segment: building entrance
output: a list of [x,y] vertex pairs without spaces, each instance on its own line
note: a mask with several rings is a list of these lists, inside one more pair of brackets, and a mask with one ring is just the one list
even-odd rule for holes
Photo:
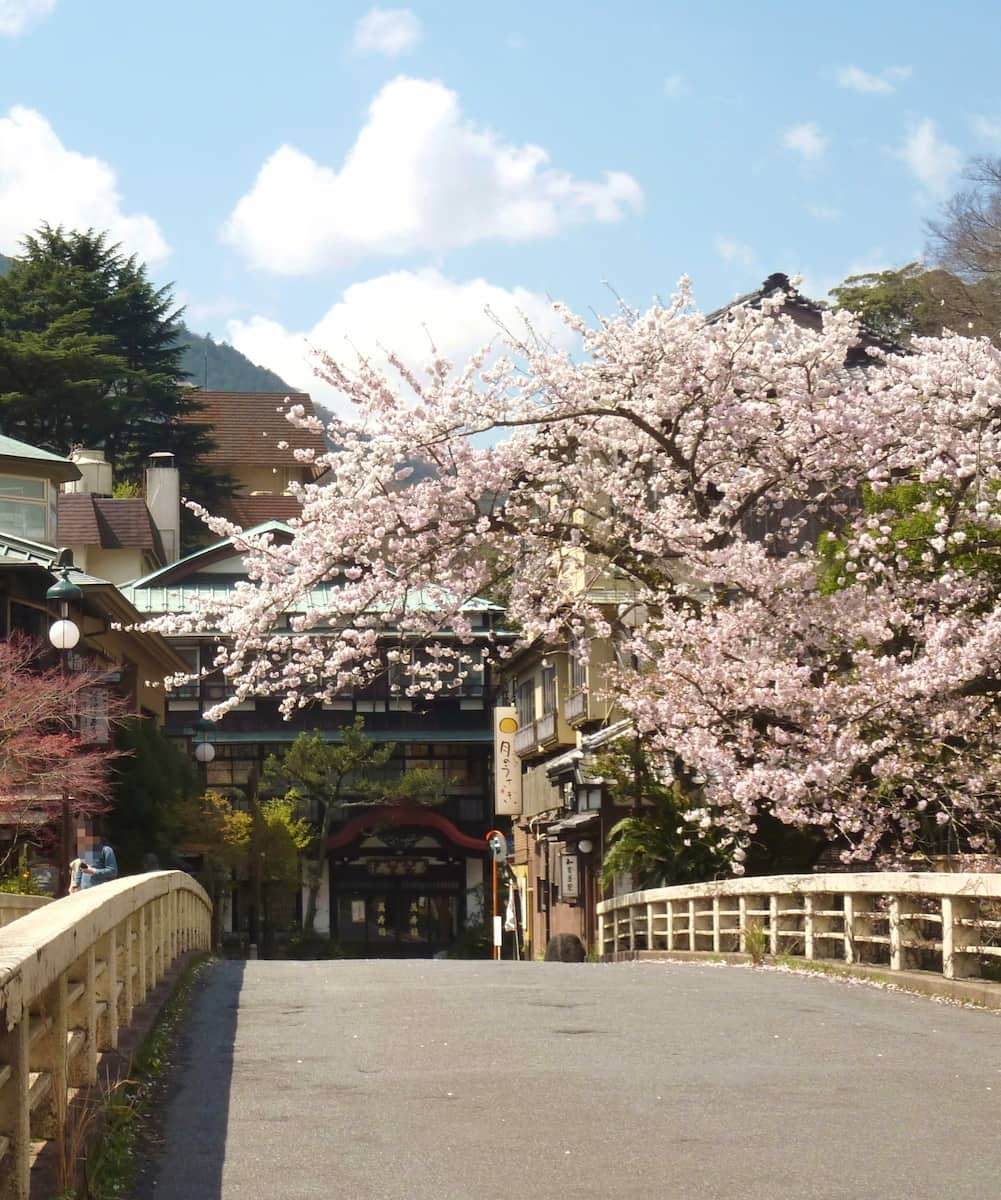
[[336,885],[334,938],[350,952],[373,957],[426,957],[448,949],[458,934],[460,918],[458,887],[445,881],[434,885],[415,888],[416,881],[403,880],[379,884],[376,891],[368,881],[357,881],[353,887],[347,880]]

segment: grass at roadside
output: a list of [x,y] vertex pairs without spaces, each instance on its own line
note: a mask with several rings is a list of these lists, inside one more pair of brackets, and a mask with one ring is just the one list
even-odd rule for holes
[[131,1074],[103,1096],[90,1099],[81,1117],[86,1125],[96,1120],[104,1126],[87,1155],[82,1176],[76,1188],[66,1188],[59,1200],[121,1200],[134,1184],[140,1163],[140,1151],[151,1136],[155,1106],[175,1047],[179,1030],[188,1007],[193,987],[209,960],[207,955],[194,959],[180,978],[134,1058]]

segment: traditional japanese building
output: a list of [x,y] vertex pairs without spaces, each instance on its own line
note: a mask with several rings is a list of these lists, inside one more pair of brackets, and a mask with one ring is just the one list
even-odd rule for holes
[[[484,643],[500,624],[501,610],[486,601],[472,601],[465,610],[474,630],[473,663],[466,678],[431,700],[408,697],[390,668],[369,685],[283,719],[276,698],[260,697],[245,700],[210,727],[201,719],[204,711],[228,697],[227,682],[212,666],[217,638],[210,633],[169,639],[195,678],[167,697],[166,731],[193,751],[199,741],[210,740],[213,755],[206,766],[206,785],[223,790],[251,788],[269,755],[281,755],[301,731],[337,742],[345,725],[362,716],[367,736],[374,742],[392,742],[397,749],[384,769],[388,777],[408,768],[424,768],[439,776],[446,796],[441,806],[373,805],[347,808],[331,834],[316,926],[350,952],[368,955],[420,955],[445,951],[482,919],[485,835],[493,825],[490,771],[492,687],[476,642]],[[218,541],[125,587],[136,609],[150,616],[193,611],[201,602],[228,594],[246,574],[239,549],[231,538]],[[276,520],[256,527],[279,541],[291,538],[291,529]],[[327,584],[302,597],[302,609],[323,609]],[[231,925],[238,930],[246,926],[246,904],[238,898]],[[284,632],[295,613],[289,610],[280,623]]]

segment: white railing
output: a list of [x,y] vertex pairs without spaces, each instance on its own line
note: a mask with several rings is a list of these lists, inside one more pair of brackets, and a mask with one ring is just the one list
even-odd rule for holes
[[5,1200],[28,1200],[33,1140],[58,1138],[65,1133],[69,1100],[76,1089],[96,1084],[99,1053],[117,1048],[119,1029],[129,1026],[135,1010],[181,953],[211,946],[211,903],[202,888],[183,872],[158,872],[121,879],[85,890],[24,915],[0,931],[0,1197]]
[[950,873],[803,874],[753,878],[647,890],[615,897],[598,903],[598,942],[603,958],[642,951],[671,952],[749,953],[757,947],[774,956],[796,956],[812,960],[881,964],[890,969],[935,971],[948,979],[980,977],[985,961],[1001,962],[1001,875]]
[[585,715],[587,710],[588,693],[582,690],[571,693],[564,702],[563,713],[565,721],[571,723]]
[[537,730],[537,724],[534,720],[515,732],[514,745],[517,754],[524,755],[534,752],[538,745]]
[[0,893],[0,927],[8,925],[15,920],[52,902],[52,898],[45,896],[25,895],[13,893]]

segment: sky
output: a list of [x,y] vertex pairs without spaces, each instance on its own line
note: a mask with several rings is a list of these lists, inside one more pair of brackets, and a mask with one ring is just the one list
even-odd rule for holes
[[963,183],[963,167],[976,155],[1001,155],[1001,4],[973,0],[952,17],[939,2],[882,0],[807,6],[771,0],[631,0],[620,5],[589,0],[428,1],[400,7],[330,0],[0,0],[0,252],[16,253],[20,239],[43,222],[102,230],[145,260],[156,284],[171,284],[191,329],[224,340],[327,403],[335,399],[311,371],[309,347],[316,344],[346,363],[395,351],[418,368],[434,348],[459,362],[504,326],[523,319],[560,340],[551,302],[607,313],[621,300],[640,309],[670,295],[682,274],[692,277],[697,304],[708,310],[756,287],[773,271],[802,276],[802,291],[818,299],[849,274],[903,265],[923,255],[926,223]]

